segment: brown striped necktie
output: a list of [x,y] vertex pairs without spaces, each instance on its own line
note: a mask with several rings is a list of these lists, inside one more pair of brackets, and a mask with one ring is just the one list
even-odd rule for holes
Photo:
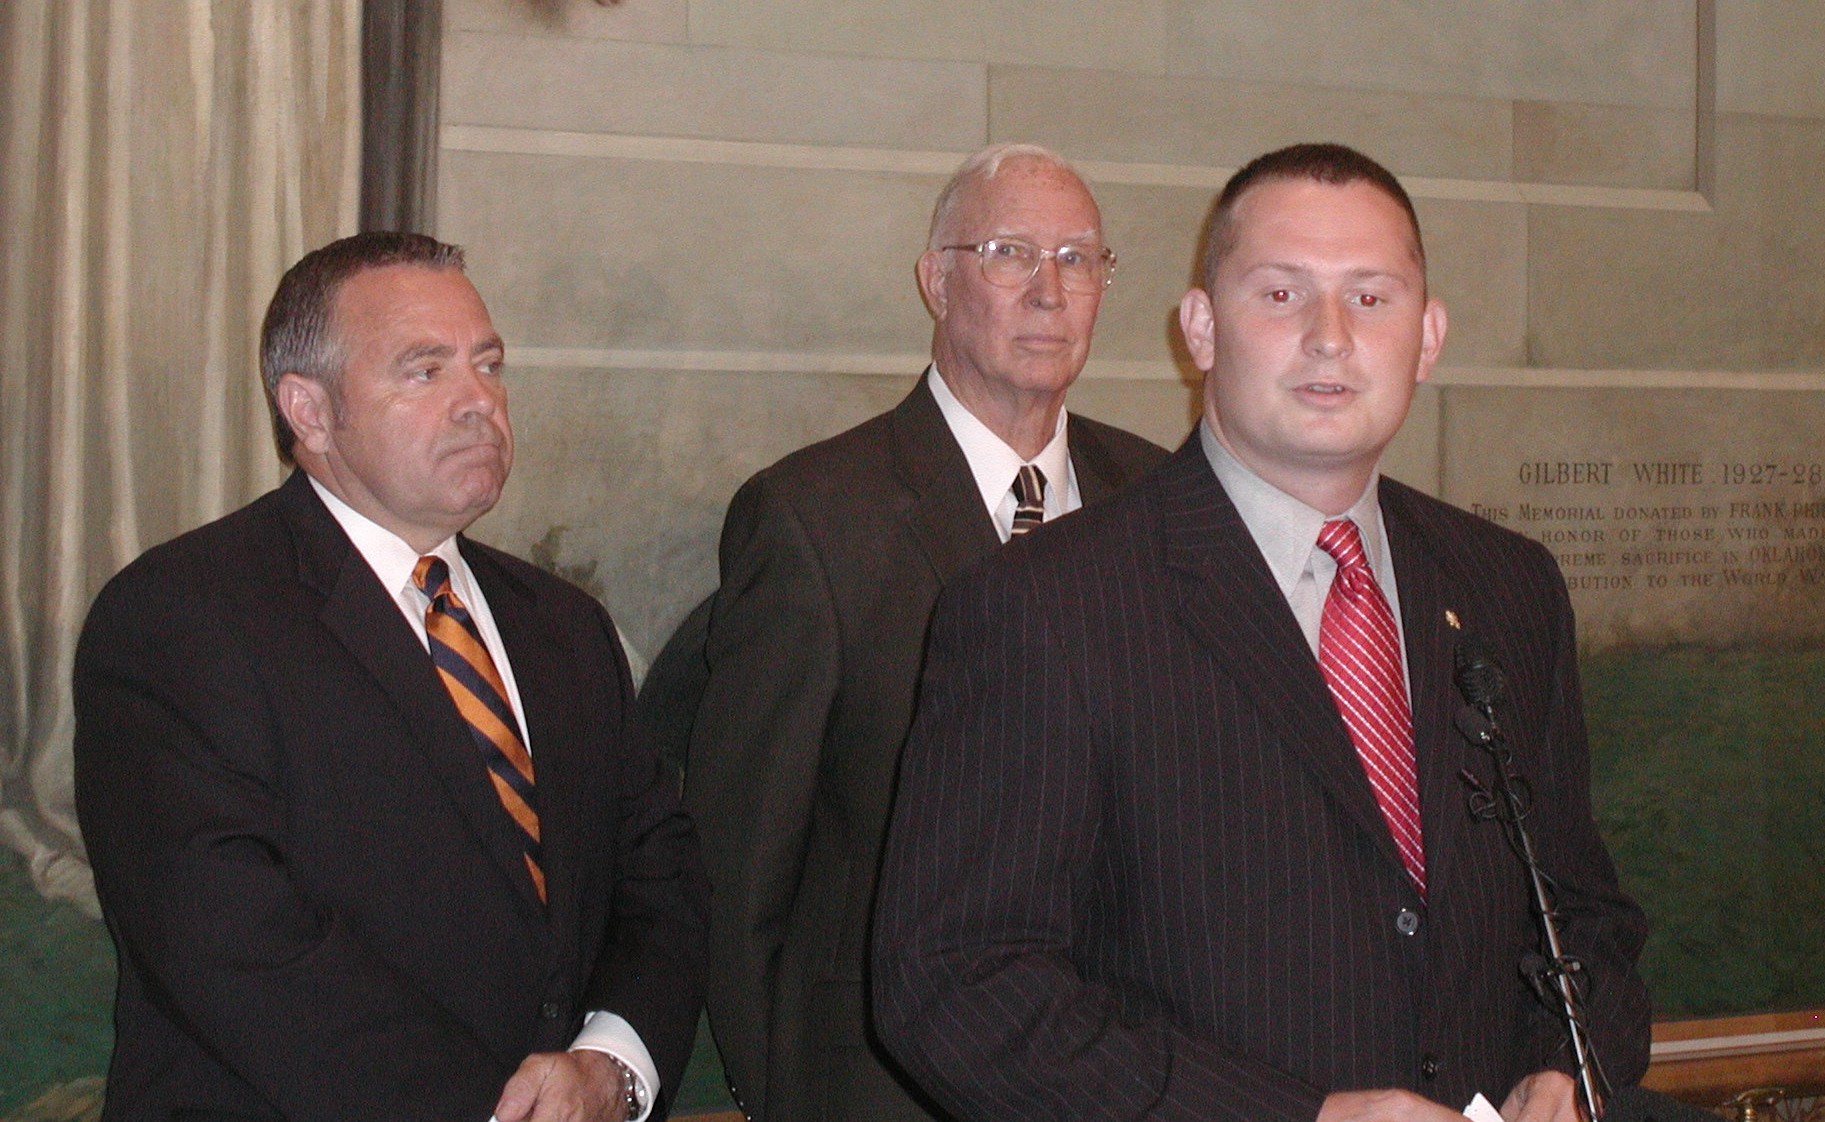
[[1422,898],[1427,892],[1410,706],[1401,668],[1398,631],[1391,610],[1368,563],[1357,525],[1348,518],[1324,522],[1316,544],[1336,560],[1337,570],[1321,615],[1319,663],[1403,861]]
[[430,599],[425,618],[428,645],[440,678],[472,733],[498,798],[522,837],[526,865],[542,902],[546,897],[538,816],[535,809],[533,767],[502,679],[470,613],[451,587],[447,562],[435,556],[420,557],[413,571],[414,584]]
[[1015,496],[1016,506],[1011,525],[1010,537],[1020,536],[1042,524],[1044,517],[1043,497],[1046,480],[1040,469],[1031,463],[1020,467],[1011,488]]

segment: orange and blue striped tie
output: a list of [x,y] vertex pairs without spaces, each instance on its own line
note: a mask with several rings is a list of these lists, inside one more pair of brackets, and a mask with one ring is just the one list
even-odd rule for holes
[[425,620],[428,643],[438,674],[470,729],[500,801],[522,836],[526,865],[542,902],[546,897],[538,817],[534,807],[534,769],[501,677],[484,644],[471,614],[451,587],[447,562],[433,555],[419,558],[413,572],[414,583],[430,600]]

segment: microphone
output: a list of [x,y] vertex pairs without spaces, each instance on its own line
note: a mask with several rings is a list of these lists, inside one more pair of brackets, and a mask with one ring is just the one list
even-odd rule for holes
[[1464,633],[1456,644],[1454,655],[1456,669],[1454,679],[1460,693],[1469,704],[1493,720],[1493,710],[1505,697],[1505,675],[1481,638],[1473,633]]
[[1468,706],[1454,722],[1467,740],[1484,750],[1495,764],[1493,781],[1487,786],[1466,768],[1459,775],[1470,789],[1469,809],[1474,820],[1498,819],[1510,847],[1520,859],[1532,889],[1534,915],[1540,927],[1544,953],[1530,952],[1521,959],[1521,972],[1543,1001],[1556,997],[1572,1054],[1580,1112],[1588,1122],[1599,1122],[1603,1099],[1598,1087],[1609,1088],[1586,1024],[1582,993],[1575,977],[1581,966],[1563,947],[1549,878],[1541,868],[1524,822],[1532,807],[1532,792],[1525,779],[1514,771],[1512,752],[1496,717],[1496,706],[1506,698],[1505,674],[1480,636],[1464,631],[1454,648],[1455,683]]

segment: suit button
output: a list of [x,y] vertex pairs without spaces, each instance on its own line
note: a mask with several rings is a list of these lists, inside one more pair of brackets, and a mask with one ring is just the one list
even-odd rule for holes
[[550,1020],[554,1020],[559,1018],[562,1011],[560,1005],[555,1002],[546,1002],[540,1008],[540,1016],[545,1019]]
[[1440,1064],[1438,1059],[1433,1054],[1427,1054],[1422,1057],[1420,1065],[1420,1073],[1423,1079],[1430,1082],[1436,1080],[1439,1070]]
[[1395,918],[1395,925],[1398,932],[1406,936],[1412,936],[1420,930],[1421,924],[1420,916],[1412,909],[1402,908]]

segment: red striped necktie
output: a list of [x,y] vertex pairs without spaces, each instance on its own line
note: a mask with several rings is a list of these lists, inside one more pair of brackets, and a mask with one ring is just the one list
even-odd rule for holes
[[1423,899],[1426,885],[1410,704],[1404,682],[1395,619],[1369,565],[1358,528],[1351,519],[1325,521],[1316,544],[1336,560],[1337,571],[1321,613],[1319,663],[1406,868]]
[[429,599],[425,620],[428,643],[439,676],[471,731],[497,795],[522,837],[526,864],[542,902],[546,897],[538,816],[535,809],[533,766],[502,679],[470,613],[451,587],[447,562],[433,555],[419,558],[413,572],[413,582]]

